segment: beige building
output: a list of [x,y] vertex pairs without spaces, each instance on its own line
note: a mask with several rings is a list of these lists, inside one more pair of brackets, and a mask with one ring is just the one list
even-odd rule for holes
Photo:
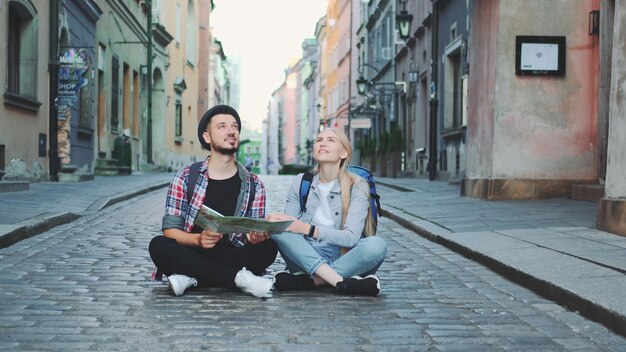
[[0,107],[0,178],[21,180],[46,180],[48,176],[48,150],[50,113],[48,100],[49,94],[49,75],[48,70],[49,48],[49,1],[0,1],[0,47],[2,48],[0,78],[2,85],[2,103]]
[[352,11],[351,6],[352,2],[348,1],[329,0],[328,5],[324,38],[325,43],[321,44],[321,54],[322,68],[321,73],[324,84],[321,93],[322,99],[325,103],[322,115],[324,125],[331,127],[336,127],[347,130],[349,122],[348,115],[350,104],[351,58],[351,39]]
[[[155,163],[176,170],[192,162],[206,157],[208,152],[202,149],[197,139],[197,125],[199,117],[198,103],[201,96],[198,91],[200,75],[201,60],[207,60],[208,57],[199,55],[199,49],[200,27],[208,28],[208,23],[200,23],[200,0],[177,0],[173,1],[161,1],[157,4],[160,15],[160,23],[174,38],[167,48],[169,56],[169,61],[164,74],[163,91],[165,102],[162,136],[162,140],[154,140]],[[207,16],[202,16],[203,21],[208,20]]]

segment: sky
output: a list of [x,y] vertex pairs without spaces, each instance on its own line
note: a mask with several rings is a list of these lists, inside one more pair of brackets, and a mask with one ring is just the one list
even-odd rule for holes
[[315,28],[319,19],[326,14],[328,0],[214,0],[215,8],[211,14],[210,25],[217,40],[221,41],[226,56],[240,59],[240,104],[239,111],[243,125],[261,131],[263,119],[267,117],[267,108],[273,91],[279,88],[284,79],[284,71],[288,68],[290,60],[302,57],[302,43],[305,38],[315,38]]

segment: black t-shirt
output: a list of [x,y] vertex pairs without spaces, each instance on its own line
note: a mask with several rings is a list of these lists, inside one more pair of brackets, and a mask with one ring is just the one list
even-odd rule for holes
[[[217,180],[209,178],[204,201],[203,204],[225,216],[234,216],[241,187],[241,180],[237,172],[233,176],[227,179]],[[200,233],[202,230],[199,226],[195,225],[192,232]]]
[[233,176],[227,179],[220,180],[216,180],[209,178],[204,201],[204,204],[225,216],[231,216],[235,215],[236,206],[241,186],[241,180],[237,172]]

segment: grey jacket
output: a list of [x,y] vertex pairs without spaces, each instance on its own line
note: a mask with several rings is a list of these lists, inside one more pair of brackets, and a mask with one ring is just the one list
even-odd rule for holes
[[[361,237],[364,227],[370,204],[368,199],[369,193],[369,187],[366,181],[360,178],[359,181],[354,185],[351,193],[350,202],[347,215],[343,229],[340,229],[342,214],[340,186],[338,182],[333,186],[328,195],[328,199],[335,225],[331,228],[327,227],[317,227],[318,236],[317,241],[344,247],[351,248],[355,246]],[[320,203],[320,194],[317,186],[319,185],[319,175],[315,175],[312,181],[311,186],[306,205],[306,211],[301,214],[299,195],[299,189],[303,174],[301,172],[292,184],[288,194],[284,213],[296,217],[301,221],[307,223],[311,223],[314,214]]]

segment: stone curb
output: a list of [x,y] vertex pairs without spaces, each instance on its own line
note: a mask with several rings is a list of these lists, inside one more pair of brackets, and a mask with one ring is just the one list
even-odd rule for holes
[[402,226],[431,241],[437,243],[487,267],[495,272],[549,300],[566,307],[570,310],[579,312],[582,316],[599,323],[618,334],[626,337],[626,316],[588,300],[577,294],[548,281],[529,274],[482,253],[478,252],[445,237],[445,233],[450,233],[450,231],[435,224],[424,221],[417,221],[413,222],[408,219],[388,210],[391,207],[387,207],[381,212],[384,216],[396,222]]
[[415,192],[415,190],[413,189],[398,185],[393,184],[378,180],[376,180],[376,184],[379,184],[383,186],[397,190],[403,192]]
[[125,192],[109,198],[104,198],[95,202],[90,206],[81,214],[77,214],[68,212],[51,215],[39,216],[20,222],[16,224],[4,227],[10,229],[0,234],[0,248],[5,248],[17,242],[28,238],[46,231],[54,227],[71,222],[79,218],[84,214],[98,211],[112,205],[132,198],[167,186],[171,182],[161,182],[133,191]]
[[25,181],[0,181],[0,193],[10,192],[14,192],[28,190],[30,187],[30,183]]
[[165,182],[161,182],[135,191],[131,191],[119,194],[113,197],[109,198],[104,198],[95,202],[85,210],[85,213],[94,212],[101,210],[107,207],[126,200],[130,199],[139,195],[147,193],[164,187],[169,185],[170,181]]
[[32,218],[33,219],[26,220],[11,226],[13,229],[0,235],[0,248],[5,248],[15,243],[46,231],[54,227],[68,223],[75,220],[81,216],[70,212],[66,212],[57,214]]

